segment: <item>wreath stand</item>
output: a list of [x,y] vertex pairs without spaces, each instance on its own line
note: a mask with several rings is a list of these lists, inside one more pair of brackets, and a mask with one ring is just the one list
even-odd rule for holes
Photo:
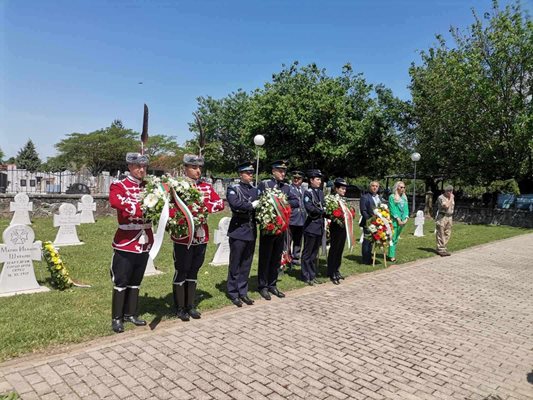
[[[387,254],[388,246],[386,245],[382,245],[384,246],[379,246],[382,249],[383,253],[383,257],[385,268],[387,268]],[[375,267],[376,258],[377,248],[378,246],[374,245],[373,252],[373,261],[372,266]]]

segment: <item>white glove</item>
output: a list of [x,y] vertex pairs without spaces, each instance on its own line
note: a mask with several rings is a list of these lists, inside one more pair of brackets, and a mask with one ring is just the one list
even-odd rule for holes
[[256,200],[252,202],[252,206],[254,209],[257,208],[258,204],[259,206],[259,200]]

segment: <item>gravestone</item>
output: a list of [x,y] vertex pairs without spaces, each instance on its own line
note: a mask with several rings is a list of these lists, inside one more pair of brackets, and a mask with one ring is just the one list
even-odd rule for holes
[[214,184],[214,189],[215,191],[220,197],[224,198],[225,196],[225,192],[223,183],[221,179],[217,179]]
[[63,203],[59,208],[59,214],[55,214],[53,223],[55,227],[59,227],[57,235],[53,243],[54,245],[58,246],[79,245],[84,243],[79,240],[77,233],[76,225],[80,225],[80,215],[76,213],[76,208],[73,204],[67,203]]
[[420,210],[418,211],[417,211],[414,223],[415,225],[415,229],[414,236],[417,237],[423,237],[424,235],[423,230],[423,226],[425,222],[424,211]]
[[36,279],[32,260],[41,260],[41,250],[42,246],[40,241],[34,242],[35,234],[30,226],[18,224],[9,226],[3,233],[3,242],[5,243],[0,245],[0,262],[4,263],[0,277],[0,296],[9,296],[22,293],[29,293],[49,291],[49,289],[39,285]]
[[31,225],[31,221],[29,215],[29,211],[33,211],[33,203],[29,201],[29,196],[25,193],[17,193],[14,198],[14,202],[10,202],[10,211],[14,213],[10,225],[20,224],[27,225]]
[[154,264],[154,260],[149,256],[147,264],[145,271],[144,276],[149,276],[158,275],[164,273],[161,271],[156,269]]
[[227,234],[231,218],[227,217],[223,217],[220,221],[218,227],[214,232],[214,243],[218,245],[213,260],[210,264],[214,266],[229,265],[229,257],[230,253],[229,240]]
[[80,218],[80,223],[95,223],[93,212],[96,211],[96,204],[94,201],[92,196],[86,194],[81,197],[81,202],[78,203],[78,209],[81,213]]

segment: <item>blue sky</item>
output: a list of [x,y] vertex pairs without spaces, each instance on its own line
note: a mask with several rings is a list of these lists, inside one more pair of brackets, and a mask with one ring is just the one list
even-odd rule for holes
[[[371,83],[383,83],[401,98],[408,99],[408,68],[411,62],[419,62],[418,52],[435,45],[435,33],[446,34],[451,25],[466,29],[473,20],[471,12],[472,7],[481,15],[491,7],[491,0],[404,1],[394,0],[323,0],[319,1],[243,0],[228,1],[128,0],[103,1],[99,0],[0,0],[0,147],[7,157],[14,156],[30,137],[36,145],[42,160],[55,154],[54,144],[72,132],[86,133],[108,126],[115,119],[121,119],[126,127],[141,131],[143,102],[150,106],[150,133],[175,136],[180,144],[192,137],[188,129],[198,96],[222,97],[240,88],[248,91],[260,87],[286,64],[298,59],[300,65],[315,62],[331,75],[338,75],[347,61]],[[521,3],[531,14],[532,0]],[[502,6],[510,2],[500,1]]]

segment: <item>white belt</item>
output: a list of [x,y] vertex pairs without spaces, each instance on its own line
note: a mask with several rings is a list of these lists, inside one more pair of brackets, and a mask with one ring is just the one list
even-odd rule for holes
[[119,229],[128,231],[137,230],[141,230],[153,228],[151,223],[146,223],[148,224],[121,224],[119,225]]

